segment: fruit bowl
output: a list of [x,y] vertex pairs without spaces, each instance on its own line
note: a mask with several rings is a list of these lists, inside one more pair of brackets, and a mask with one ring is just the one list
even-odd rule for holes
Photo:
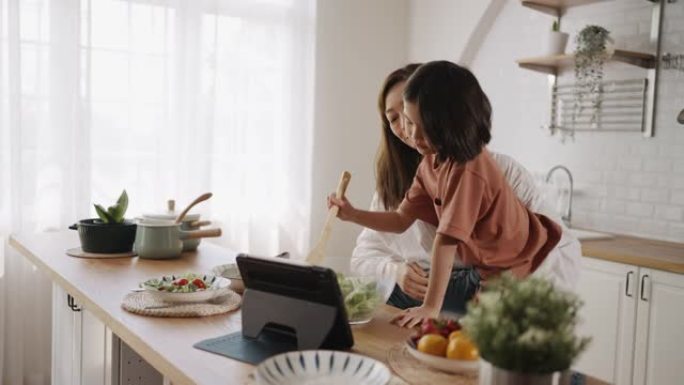
[[342,274],[337,275],[338,282],[344,302],[349,324],[363,324],[370,321],[378,308],[388,300],[393,288],[393,283],[389,280],[383,280],[373,276],[346,276]]
[[447,358],[421,352],[417,349],[416,344],[413,340],[408,340],[406,343],[408,352],[419,361],[432,368],[440,370],[445,372],[459,374],[474,374],[479,370],[480,360],[462,360]]

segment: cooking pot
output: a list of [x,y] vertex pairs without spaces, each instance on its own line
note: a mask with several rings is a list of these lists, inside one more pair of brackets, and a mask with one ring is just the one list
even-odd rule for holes
[[187,240],[198,240],[202,238],[221,236],[221,229],[195,230],[185,230],[181,228],[183,224],[177,224],[173,221],[165,220],[142,219],[138,221],[134,245],[134,250],[142,259],[171,259],[179,257],[183,250],[183,242]]
[[[151,213],[143,214],[142,218],[146,220],[163,221],[174,221],[180,213],[175,210],[175,201],[170,199],[167,203],[167,210],[159,213]],[[200,214],[187,214],[184,218],[181,224],[181,230],[197,230],[201,227],[212,223],[209,221],[200,221]],[[200,238],[194,239],[183,239],[183,247],[182,251],[195,251],[201,242]]]

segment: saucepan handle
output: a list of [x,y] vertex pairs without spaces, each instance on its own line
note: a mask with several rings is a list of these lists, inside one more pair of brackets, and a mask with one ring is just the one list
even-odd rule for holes
[[211,224],[211,221],[201,221],[197,220],[197,221],[190,222],[189,226],[194,228],[195,227],[201,227],[206,226]]
[[78,229],[78,225],[79,224],[76,223],[72,224],[72,225],[67,228],[71,230],[76,230]]
[[209,229],[205,230],[185,231],[181,232],[181,239],[197,239],[201,238],[220,237],[222,233],[221,229]]

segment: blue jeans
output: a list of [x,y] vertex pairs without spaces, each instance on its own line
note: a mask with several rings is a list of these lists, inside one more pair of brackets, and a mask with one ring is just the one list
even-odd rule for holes
[[[479,288],[480,284],[480,277],[476,269],[472,268],[453,268],[442,307],[442,311],[464,315],[466,312],[466,304],[475,294]],[[423,302],[413,298],[403,292],[399,286],[395,285],[394,289],[387,302],[387,304],[403,309],[420,306]]]

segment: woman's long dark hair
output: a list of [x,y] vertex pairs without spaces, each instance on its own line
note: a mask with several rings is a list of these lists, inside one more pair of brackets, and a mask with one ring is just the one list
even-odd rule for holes
[[386,210],[397,209],[412,182],[421,158],[420,154],[414,149],[408,146],[395,136],[391,129],[390,124],[385,114],[387,94],[398,84],[406,82],[421,64],[409,64],[390,73],[385,80],[378,97],[378,107],[382,125],[381,140],[376,158],[376,189]]

